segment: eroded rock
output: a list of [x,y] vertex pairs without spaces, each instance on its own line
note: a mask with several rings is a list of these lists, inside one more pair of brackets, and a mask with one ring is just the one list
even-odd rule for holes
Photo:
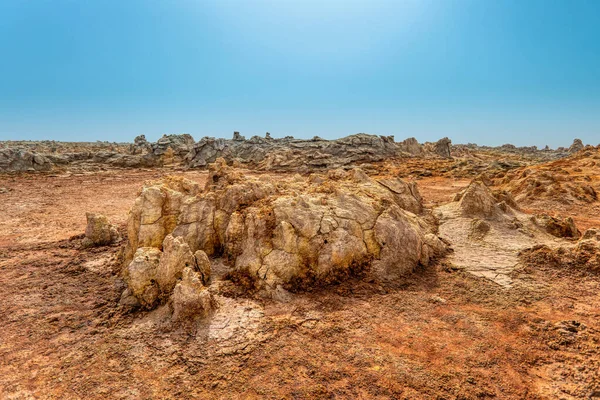
[[535,246],[522,252],[520,256],[523,261],[528,264],[543,267],[568,268],[576,270],[581,270],[589,272],[600,273],[600,242],[596,238],[592,239],[587,239],[581,238],[575,245],[569,246],[563,246],[558,248],[554,248],[544,245]]
[[158,285],[156,281],[157,271],[162,253],[159,249],[152,247],[139,247],[136,251],[132,261],[127,266],[123,273],[131,295],[135,297],[143,307],[150,308],[154,307],[158,301],[160,293]]
[[581,150],[585,147],[581,139],[576,138],[568,149],[569,153],[573,153],[577,152]]
[[455,200],[459,200],[459,206],[464,216],[470,217],[493,218],[498,215],[499,211],[498,200],[487,186],[481,181],[475,180],[467,188],[467,189],[460,193]]
[[49,171],[52,167],[52,163],[48,158],[40,154],[17,148],[6,148],[4,149],[0,149],[0,172],[12,172],[35,171]]
[[173,320],[178,322],[191,319],[206,317],[214,307],[215,303],[210,292],[203,284],[202,279],[198,272],[189,267],[185,267],[182,272],[182,277],[175,286],[171,298],[171,305],[173,312]]
[[562,220],[558,218],[549,216],[545,214],[539,214],[532,217],[531,219],[536,225],[541,227],[554,236],[562,238],[577,238],[581,236],[581,234],[575,225],[574,221],[571,217],[567,217]]
[[105,215],[93,213],[86,213],[87,223],[85,234],[84,244],[88,246],[101,246],[113,244],[121,240],[120,235],[116,226],[110,223],[108,219]]
[[447,245],[436,236],[435,219],[425,212],[415,186],[398,179],[373,180],[359,170],[336,174],[335,179],[319,178],[281,180],[276,182],[246,177],[221,159],[210,166],[208,179],[203,189],[193,182],[169,179],[148,185],[143,189],[130,214],[129,237],[126,254],[134,254],[140,246],[152,246],[163,249],[161,266],[168,252],[173,252],[172,243],[179,242],[180,249],[172,259],[177,259],[177,268],[168,267],[168,284],[155,277],[160,290],[168,292],[173,279],[194,259],[198,282],[207,282],[210,271],[208,257],[221,259],[233,273],[240,273],[250,277],[259,289],[272,294],[279,285],[285,289],[296,290],[331,283],[355,273],[369,271],[384,281],[412,271],[417,265],[427,265],[446,251]]

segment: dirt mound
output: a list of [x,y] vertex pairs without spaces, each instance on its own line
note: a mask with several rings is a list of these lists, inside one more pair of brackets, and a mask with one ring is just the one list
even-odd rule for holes
[[[275,183],[246,177],[238,170],[229,168],[221,158],[212,166],[204,189],[190,181],[170,179],[152,183],[144,188],[131,211],[128,225],[129,241],[125,255],[125,271],[143,269],[145,286],[157,284],[158,289],[151,289],[150,305],[169,294],[175,281],[180,278],[186,265],[195,270],[192,253],[200,251],[224,264],[229,275],[241,274],[250,278],[257,289],[271,294],[281,286],[291,290],[305,289],[335,282],[350,275],[369,270],[377,279],[388,280],[410,272],[419,265],[428,265],[431,260],[446,251],[446,246],[436,235],[435,219],[424,211],[415,185],[396,179],[371,179],[360,170],[331,172],[328,177],[313,175],[306,180],[298,176]],[[144,260],[144,253],[161,251],[159,263]],[[133,293],[142,301],[144,295],[141,288],[132,288]],[[168,265],[168,279],[161,280],[157,278]]]
[[581,239],[572,246],[562,246],[555,249],[545,245],[539,245],[525,250],[520,253],[520,257],[523,262],[529,265],[538,266],[549,266],[557,268],[567,268],[589,272],[600,273],[600,238],[596,229],[586,231]]

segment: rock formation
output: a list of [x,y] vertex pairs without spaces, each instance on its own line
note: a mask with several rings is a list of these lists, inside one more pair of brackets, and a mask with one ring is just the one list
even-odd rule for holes
[[166,163],[181,162],[190,151],[195,142],[192,136],[188,134],[182,134],[180,135],[164,135],[155,143],[151,144],[152,152],[153,155],[159,158]]
[[191,151],[186,157],[191,167],[204,167],[218,158],[224,158],[229,164],[235,161],[250,168],[279,171],[332,169],[336,168],[386,160],[400,156],[400,151],[391,137],[359,134],[332,141],[315,138],[311,140],[302,140],[290,138],[279,139],[265,138],[254,136],[246,141],[238,132],[231,141],[223,139],[205,138],[196,143]]
[[451,141],[448,137],[444,137],[436,142],[434,145],[433,149],[434,153],[444,158],[451,158]]
[[151,152],[152,151],[152,147],[150,143],[146,139],[145,135],[140,135],[136,137],[135,136],[133,145],[130,148],[130,152],[132,155],[141,154],[147,154]]
[[569,153],[573,153],[577,152],[581,150],[585,147],[581,139],[576,138],[571,145],[568,150]]
[[[367,271],[380,280],[392,279],[410,272],[418,265],[428,265],[432,259],[445,253],[448,246],[436,236],[435,219],[424,210],[416,186],[396,178],[373,180],[357,168],[349,172],[339,170],[326,176],[312,175],[307,181],[299,177],[275,182],[245,177],[238,170],[228,167],[223,159],[218,159],[210,168],[205,188],[187,180],[171,178],[148,185],[142,191],[131,211],[128,224],[129,240],[125,254],[125,271],[129,271],[130,291],[148,306],[170,294],[187,267],[198,274],[189,273],[180,290],[189,294],[193,287],[200,288],[200,283],[207,282],[210,269],[204,254],[225,264],[232,275],[241,274],[250,278],[257,289],[271,294],[279,287],[296,290],[329,284],[352,274]],[[143,264],[144,286],[131,281],[132,271],[139,271]],[[143,261],[150,248],[160,261]],[[199,305],[208,301],[194,297]]]
[[413,155],[418,156],[423,154],[423,146],[418,142],[416,138],[412,137],[406,139],[398,144],[399,149],[403,152]]
[[595,189],[585,177],[575,177],[563,168],[558,167],[556,168],[542,170],[534,168],[527,168],[509,172],[502,178],[495,181],[495,184],[503,188],[514,196],[517,202],[526,205],[530,205],[550,201],[558,204],[583,203],[583,204],[597,201],[597,194]]
[[577,238],[581,236],[581,233],[580,233],[571,217],[560,219],[543,214],[539,214],[531,217],[532,222],[554,236],[564,238]]
[[105,215],[92,213],[86,213],[87,223],[85,234],[84,245],[91,246],[101,246],[113,244],[121,240],[121,238],[116,226],[111,224]]
[[46,171],[51,170],[52,164],[45,156],[25,150],[13,148],[7,148],[5,149],[0,149],[0,171],[14,172],[33,171]]
[[538,245],[521,252],[520,257],[525,263],[537,266],[550,267],[566,268],[588,272],[600,273],[600,243],[597,229],[590,229],[584,233],[580,240],[573,245],[568,246],[566,245],[555,248],[545,245]]
[[518,252],[540,243],[549,244],[557,240],[541,221],[535,221],[527,214],[520,211],[510,193],[499,190],[493,191],[481,180],[473,180],[468,187],[457,195],[452,203],[437,207],[434,211],[440,222],[440,234],[452,247],[454,251],[448,256],[447,261],[476,276],[489,279],[503,287],[510,287],[513,281],[512,272],[518,261]]

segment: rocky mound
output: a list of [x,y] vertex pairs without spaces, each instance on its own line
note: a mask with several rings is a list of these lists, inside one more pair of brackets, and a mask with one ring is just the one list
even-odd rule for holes
[[516,173],[509,173],[506,177],[501,180],[505,183],[501,186],[513,194],[518,202],[529,205],[545,200],[551,200],[567,204],[582,202],[590,203],[597,200],[597,194],[594,188],[589,182],[574,180],[568,172],[559,170],[555,171],[537,170],[532,168],[528,168]]
[[551,243],[557,240],[551,233],[550,222],[556,222],[556,233],[564,227],[563,237],[567,235],[566,222],[540,216],[538,220],[520,211],[510,193],[498,190],[492,191],[482,180],[473,180],[469,186],[455,197],[455,202],[438,207],[434,210],[440,222],[440,234],[452,247],[454,251],[448,258],[449,262],[476,276],[485,278],[507,288],[513,284],[512,271],[517,264],[519,251],[541,243]]
[[543,214],[539,214],[531,217],[531,220],[535,225],[540,227],[553,236],[564,238],[577,238],[581,236],[581,234],[577,228],[572,218],[568,217],[561,219]]
[[599,187],[599,183],[595,177],[595,171],[600,162],[600,152],[594,148],[586,149],[566,158],[552,162],[509,171],[503,176],[493,180],[494,185],[510,192],[521,205],[542,208],[549,205],[553,208],[560,208],[560,205],[584,205],[596,202],[598,198],[597,191]]
[[448,247],[436,236],[435,219],[424,210],[416,186],[396,178],[373,180],[357,169],[347,172],[341,170],[331,171],[327,176],[313,175],[307,180],[300,177],[276,182],[246,177],[238,170],[228,167],[222,158],[210,166],[208,179],[205,188],[187,180],[170,178],[145,186],[131,211],[128,224],[129,242],[126,249],[124,269],[130,292],[143,304],[151,306],[168,298],[188,267],[187,276],[195,282],[207,282],[206,275],[198,266],[208,255],[212,264],[224,266],[228,276],[245,276],[255,288],[266,293],[274,293],[277,289],[300,290],[332,283],[352,274],[368,271],[377,279],[388,280],[410,272],[419,265],[428,265],[432,259],[443,254]]
[[25,150],[14,148],[8,148],[4,149],[0,149],[0,171],[14,172],[33,171],[47,171],[51,169],[52,164],[47,158],[42,155]]
[[600,273],[600,234],[598,229],[589,229],[575,245],[569,246],[562,246],[555,249],[545,245],[539,245],[525,250],[520,253],[520,257],[523,262],[529,265],[546,267],[565,268],[580,270],[588,272]]
[[519,210],[520,209],[510,193],[500,190],[492,191],[482,180],[473,180],[467,188],[456,195],[454,201],[458,201],[458,206],[463,216],[468,217],[489,219],[502,217],[509,209]]

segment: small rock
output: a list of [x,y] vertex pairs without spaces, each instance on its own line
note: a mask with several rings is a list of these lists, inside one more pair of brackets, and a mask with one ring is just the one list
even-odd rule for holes
[[107,217],[101,214],[87,213],[86,215],[87,221],[87,225],[85,233],[84,245],[91,246],[99,246],[108,245],[119,242],[121,238],[116,226],[111,224],[110,223]]

